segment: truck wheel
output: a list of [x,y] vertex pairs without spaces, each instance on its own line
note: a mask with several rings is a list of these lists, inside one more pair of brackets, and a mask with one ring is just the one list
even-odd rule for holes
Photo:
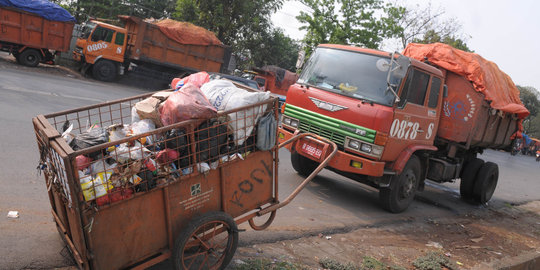
[[400,213],[407,209],[412,202],[419,185],[421,172],[421,164],[419,159],[413,155],[406,164],[401,174],[392,176],[390,187],[386,188],[380,188],[379,197],[382,207],[388,211],[394,213]]
[[481,204],[488,202],[491,198],[496,188],[499,174],[498,165],[492,162],[488,162],[484,163],[478,172],[477,179],[474,186],[473,199],[477,202]]
[[34,49],[27,49],[18,55],[17,60],[20,64],[31,67],[36,67],[41,61],[41,56],[40,52]]
[[298,152],[292,150],[291,155],[291,162],[294,170],[299,174],[305,177],[309,176],[318,166],[319,164],[316,162],[299,154]]
[[190,269],[224,269],[230,262],[236,250],[238,243],[238,231],[236,223],[231,216],[223,212],[209,212],[191,221],[187,226],[183,228],[175,242],[173,258],[175,269],[179,270]]
[[111,81],[115,79],[117,74],[117,70],[116,65],[112,62],[108,60],[100,60],[93,66],[92,70],[92,74],[95,79],[102,81]]
[[473,195],[474,188],[478,173],[480,169],[484,164],[483,160],[478,158],[474,158],[466,162],[463,169],[461,173],[460,188],[460,194],[463,199],[468,200],[472,199]]

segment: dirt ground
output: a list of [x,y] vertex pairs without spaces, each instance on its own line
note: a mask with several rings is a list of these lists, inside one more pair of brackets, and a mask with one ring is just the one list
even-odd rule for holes
[[240,264],[244,261],[263,258],[275,261],[287,261],[309,269],[321,269],[320,260],[328,258],[345,264],[351,263],[360,267],[365,256],[374,258],[392,269],[415,269],[413,261],[433,251],[452,262],[455,269],[519,269],[539,269],[540,264],[527,268],[515,268],[518,264],[530,258],[540,257],[540,202],[534,202],[521,206],[509,206],[498,210],[487,208],[474,213],[449,219],[405,220],[397,224],[389,224],[371,228],[367,227],[344,233],[329,235],[318,235],[304,238],[240,247],[237,252],[234,263]]

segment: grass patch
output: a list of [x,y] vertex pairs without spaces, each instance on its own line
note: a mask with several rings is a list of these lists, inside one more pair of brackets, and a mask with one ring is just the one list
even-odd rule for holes
[[296,264],[288,262],[278,261],[274,261],[267,259],[250,259],[241,264],[236,264],[234,268],[236,270],[302,270],[306,268]]
[[354,265],[353,263],[349,262],[345,264],[333,259],[326,258],[319,260],[319,264],[325,269],[332,270],[355,270],[359,269],[358,266]]
[[417,269],[424,270],[441,270],[445,267],[451,270],[457,269],[456,265],[452,262],[444,255],[438,252],[429,252],[426,256],[420,257],[415,260],[413,264]]
[[386,270],[387,268],[385,264],[372,257],[366,256],[363,257],[362,267],[363,265],[362,269],[369,270]]

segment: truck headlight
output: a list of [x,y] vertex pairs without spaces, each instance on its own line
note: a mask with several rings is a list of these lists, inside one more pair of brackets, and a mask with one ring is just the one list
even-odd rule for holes
[[372,151],[372,146],[368,144],[363,143],[361,146],[361,149],[360,150],[367,153],[371,153]]
[[385,147],[377,145],[363,142],[359,140],[348,137],[346,137],[345,146],[345,148],[352,150],[356,152],[379,158],[382,154]]
[[75,47],[74,51],[77,53],[82,54],[83,53],[83,49],[80,47]]
[[291,127],[298,128],[299,122],[299,120],[290,117],[284,116],[283,117],[282,122],[283,124]]
[[356,150],[360,150],[361,143],[359,141],[355,140],[349,140],[348,145],[348,147]]

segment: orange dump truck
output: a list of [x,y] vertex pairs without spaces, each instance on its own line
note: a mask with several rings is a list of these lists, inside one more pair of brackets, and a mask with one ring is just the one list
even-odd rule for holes
[[36,66],[41,63],[53,64],[55,54],[69,50],[75,19],[65,10],[58,5],[45,1],[31,1],[27,3],[23,3],[20,1],[0,0],[0,50],[9,52],[14,55],[18,63],[28,66]]
[[168,82],[175,77],[182,77],[203,70],[210,72],[220,72],[227,67],[230,56],[230,50],[218,40],[213,33],[205,29],[186,22],[179,22],[168,19],[152,23],[133,16],[118,16],[125,23],[124,28],[97,21],[91,21],[85,24],[74,51],[74,59],[83,63],[83,71],[91,71],[93,76],[98,80],[111,81],[128,71],[130,71],[159,80]]
[[286,96],[288,88],[295,83],[299,76],[295,73],[279,67],[275,66],[265,66],[261,68],[252,68],[255,73],[253,78],[259,85],[261,89],[274,93],[279,95]]
[[[519,99],[519,92],[510,78],[493,63],[476,54],[463,52],[444,44],[410,44],[402,54],[384,52],[348,46],[326,44],[319,46],[305,65],[297,83],[289,88],[283,111],[279,140],[285,140],[298,133],[309,132],[328,138],[338,145],[339,151],[329,163],[328,168],[340,174],[379,189],[381,206],[391,212],[402,212],[411,204],[417,190],[422,190],[426,179],[441,183],[461,180],[460,191],[463,198],[476,203],[485,203],[492,198],[498,179],[498,165],[491,162],[485,162],[476,156],[485,149],[510,149],[513,138],[521,136],[521,120],[529,114]],[[325,144],[314,139],[305,139],[289,147],[293,168],[302,175],[308,175],[324,157]]]

